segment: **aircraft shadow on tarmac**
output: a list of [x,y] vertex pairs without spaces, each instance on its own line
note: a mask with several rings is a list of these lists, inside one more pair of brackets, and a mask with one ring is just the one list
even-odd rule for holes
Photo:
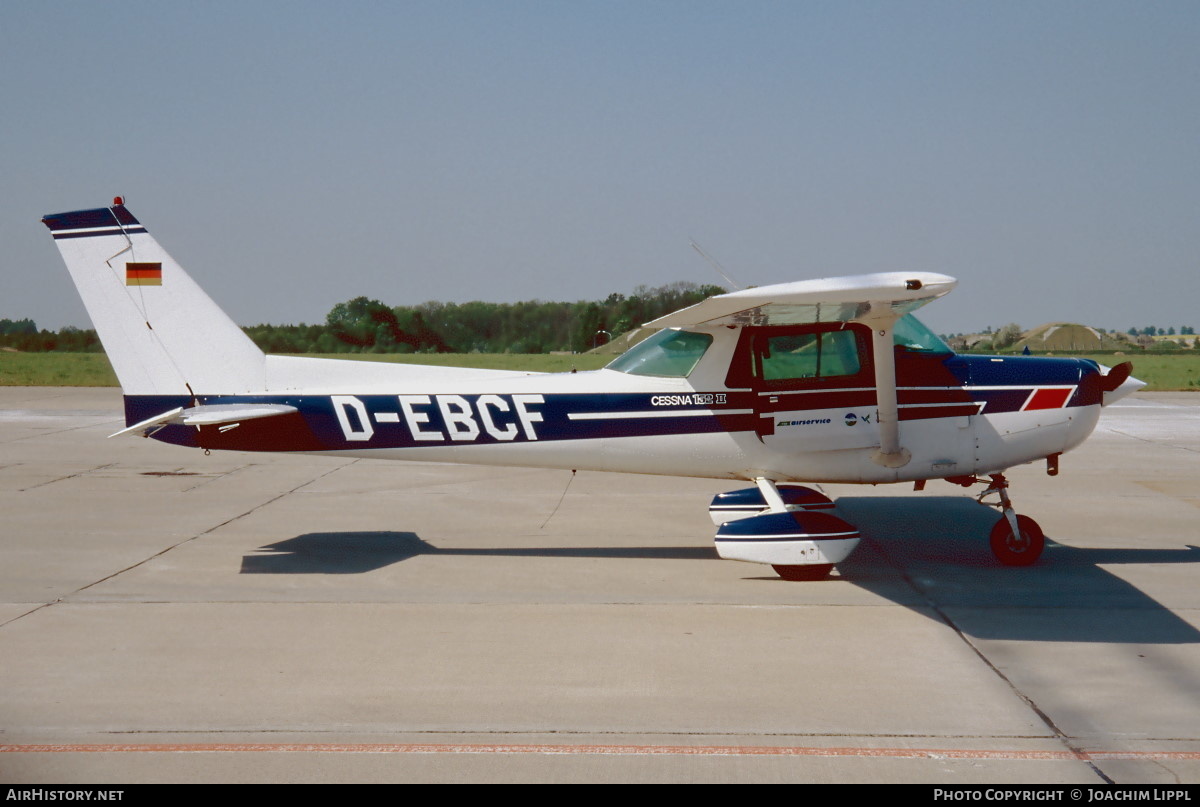
[[[1033,641],[1157,644],[1200,643],[1200,632],[1142,591],[1101,567],[1106,565],[1200,563],[1200,547],[1188,546],[1172,549],[1077,548],[1056,543],[1047,535],[1045,555],[1034,567],[1004,568],[992,557],[987,538],[999,512],[962,497],[842,497],[837,512],[860,529],[865,540],[834,577],[824,581],[789,583],[772,576],[748,574],[747,581],[793,586],[817,586],[850,583],[954,626],[975,638]],[[242,574],[362,574],[420,555],[640,559],[713,560],[717,557],[711,546],[444,548],[433,546],[410,531],[308,533],[268,545],[243,558]]]
[[[925,608],[933,608],[963,632],[977,638],[1033,641],[1162,644],[1199,643],[1200,632],[1147,594],[1102,567],[1123,564],[1200,564],[1200,547],[1182,546],[1176,549],[1077,548],[1058,543],[1047,534],[1045,553],[1035,566],[1021,568],[1003,567],[992,555],[987,538],[1000,512],[963,497],[844,497],[838,500],[838,514],[857,526],[865,538],[857,551],[839,567],[844,579],[903,604],[918,593]],[[1086,542],[1086,535],[1071,535],[1073,541]]]
[[428,543],[412,532],[381,532],[309,533],[262,547],[257,554],[243,556],[242,574],[359,574],[382,568],[418,555],[520,557],[572,557],[650,559],[717,559],[716,551],[709,547],[549,547],[501,548],[439,548]]

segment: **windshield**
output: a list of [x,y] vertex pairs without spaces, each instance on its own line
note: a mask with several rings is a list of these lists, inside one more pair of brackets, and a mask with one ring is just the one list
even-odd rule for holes
[[907,314],[896,322],[894,330],[894,344],[912,351],[939,354],[946,354],[954,352],[941,339],[911,314]]
[[606,369],[637,375],[667,377],[687,377],[693,370],[712,342],[712,336],[708,334],[666,329],[644,340],[609,364]]

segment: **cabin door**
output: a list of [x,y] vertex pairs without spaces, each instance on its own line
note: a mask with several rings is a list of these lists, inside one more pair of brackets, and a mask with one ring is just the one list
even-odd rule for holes
[[869,348],[870,335],[863,327],[838,322],[811,325],[754,329],[744,347],[756,396],[757,433],[765,445],[784,452],[820,451],[865,448],[879,445],[874,384]]

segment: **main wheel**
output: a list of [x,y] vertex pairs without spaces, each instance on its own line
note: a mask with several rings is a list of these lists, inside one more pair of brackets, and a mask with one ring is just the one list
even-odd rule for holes
[[1016,515],[1020,535],[1014,535],[1008,518],[1002,515],[990,533],[990,546],[997,559],[1005,566],[1029,566],[1036,562],[1044,550],[1044,535],[1039,525],[1030,517],[1023,515]]
[[833,568],[833,564],[811,564],[809,565],[773,565],[772,567],[782,579],[790,581],[813,581],[825,578]]

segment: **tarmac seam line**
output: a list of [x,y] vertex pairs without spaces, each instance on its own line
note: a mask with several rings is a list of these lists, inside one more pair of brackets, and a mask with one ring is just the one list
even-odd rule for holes
[[879,542],[874,542],[881,554],[897,571],[901,576],[938,616],[981,661],[1050,729],[1054,736],[1067,748],[1069,753],[1092,769],[1106,784],[1115,784],[1114,780],[1107,776],[1095,763],[1083,749],[1077,748],[1070,738],[1036,702],[1022,691],[1004,672],[997,667],[927,592],[901,567],[895,562]]
[[26,492],[32,490],[58,482],[63,481],[115,466],[117,463],[113,462],[80,471],[33,485],[27,488],[18,489],[18,492]]
[[114,419],[112,420],[106,420],[99,423],[92,423],[79,426],[36,433],[3,441],[5,443],[11,443],[53,435],[61,434],[78,430],[94,428],[107,424],[116,426],[124,422],[120,420]]
[[1172,443],[1140,437],[1136,435],[1125,432],[1115,428],[1108,428],[1109,432],[1133,439],[1145,443],[1157,446],[1176,449],[1194,453],[1200,453],[1198,450],[1186,446],[1176,445]]
[[[203,531],[169,546],[139,561],[79,588],[67,595],[41,605],[4,623],[6,625],[75,596],[95,586],[124,574],[168,553],[178,547],[198,539],[251,514],[341,469],[357,463],[358,458],[333,468],[305,481],[298,485],[258,504],[246,511],[230,518]],[[91,470],[110,467],[118,463],[111,463]],[[90,471],[84,471],[71,476],[78,476]]]

